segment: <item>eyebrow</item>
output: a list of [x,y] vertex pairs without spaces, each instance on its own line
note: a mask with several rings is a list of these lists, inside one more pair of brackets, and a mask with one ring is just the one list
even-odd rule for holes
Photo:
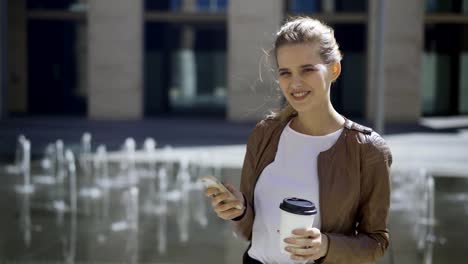
[[[301,65],[300,68],[316,67],[316,65],[314,64],[303,64],[305,65]],[[279,67],[278,72],[286,71],[289,69],[287,68],[280,68]]]

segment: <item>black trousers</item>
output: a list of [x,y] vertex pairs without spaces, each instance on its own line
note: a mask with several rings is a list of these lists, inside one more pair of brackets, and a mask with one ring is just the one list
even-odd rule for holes
[[[263,264],[263,263],[257,260],[250,257],[247,252],[249,250],[246,250],[243,256],[243,264]],[[316,263],[314,262],[309,262],[312,263]],[[309,263],[308,261],[307,263]]]
[[243,258],[243,264],[261,264],[263,263],[259,261],[250,257],[247,252],[249,251],[247,249],[244,253]]

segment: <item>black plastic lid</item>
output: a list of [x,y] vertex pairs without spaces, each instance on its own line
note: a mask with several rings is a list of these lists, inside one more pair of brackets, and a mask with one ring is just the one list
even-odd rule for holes
[[313,215],[317,214],[317,211],[314,203],[310,201],[307,200],[294,197],[288,197],[290,198],[285,198],[279,207],[283,210],[290,213],[294,214],[303,215]]

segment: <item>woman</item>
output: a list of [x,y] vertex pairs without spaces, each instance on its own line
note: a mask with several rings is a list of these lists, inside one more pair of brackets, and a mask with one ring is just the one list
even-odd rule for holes
[[[212,199],[213,209],[220,218],[231,221],[237,234],[252,243],[244,255],[244,263],[291,263],[295,261],[315,261],[321,263],[372,263],[383,255],[389,243],[387,221],[390,199],[389,169],[392,161],[390,150],[383,139],[371,129],[348,120],[335,110],[330,100],[331,85],[340,75],[342,57],[331,28],[312,18],[300,17],[291,20],[282,26],[276,36],[273,49],[276,60],[278,83],[287,102],[283,110],[270,116],[259,122],[249,137],[241,178],[240,192],[232,185],[227,184],[228,189],[235,194],[237,200],[228,202],[226,193],[218,193],[218,189],[208,188],[204,193]],[[279,205],[283,198],[292,196],[313,201],[318,209],[312,228],[294,230],[290,237],[285,240],[290,255],[282,254],[279,249]],[[244,209],[235,209],[240,204],[244,205]]]

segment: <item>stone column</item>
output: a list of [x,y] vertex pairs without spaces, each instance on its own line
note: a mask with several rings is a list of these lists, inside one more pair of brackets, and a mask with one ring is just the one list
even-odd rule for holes
[[143,88],[143,71],[143,0],[89,0],[88,19],[88,80],[89,84],[88,111],[88,116],[93,119],[140,119],[143,115],[143,102],[142,98]]
[[227,111],[228,119],[233,121],[258,120],[266,115],[270,109],[279,107],[279,103],[276,99],[278,93],[277,86],[274,80],[274,72],[270,71],[273,64],[265,65],[265,61],[264,50],[271,49],[274,38],[274,33],[278,30],[283,18],[283,1],[253,0],[239,0],[237,1],[230,1],[228,11],[228,100]]
[[[87,69],[88,65],[87,61],[88,57],[88,39],[87,41],[88,34],[87,23],[79,21],[77,24],[76,35],[76,46],[75,51],[77,55],[77,87],[76,92],[79,96],[84,98],[88,98],[88,71]],[[74,5],[86,10],[87,6],[88,0],[77,0],[77,3]]]
[[[459,109],[459,114],[464,115],[468,114],[468,77],[466,73],[468,72],[468,52],[461,49],[460,54],[460,66],[459,70],[460,82],[459,103],[458,101]],[[468,28],[464,26],[463,31],[462,40],[462,47],[468,46]],[[464,0],[464,7],[467,13],[468,11],[468,0]]]
[[[425,1],[421,0],[410,1],[400,0],[385,0],[385,16],[384,49],[383,53],[385,82],[385,121],[395,121],[414,122],[420,119],[421,113],[421,62],[423,46],[424,28]],[[375,23],[377,16],[376,0],[371,0],[369,4],[368,39],[368,77],[366,119],[373,120],[375,109],[376,87],[371,87],[375,77],[374,53],[376,40]]]
[[8,110],[9,112],[22,113],[27,112],[27,84],[28,86],[27,77],[27,19],[26,0],[1,0],[4,2],[8,2],[7,35],[7,58],[6,58],[8,70],[6,73],[5,79],[8,89],[6,97],[8,104],[4,110]]

